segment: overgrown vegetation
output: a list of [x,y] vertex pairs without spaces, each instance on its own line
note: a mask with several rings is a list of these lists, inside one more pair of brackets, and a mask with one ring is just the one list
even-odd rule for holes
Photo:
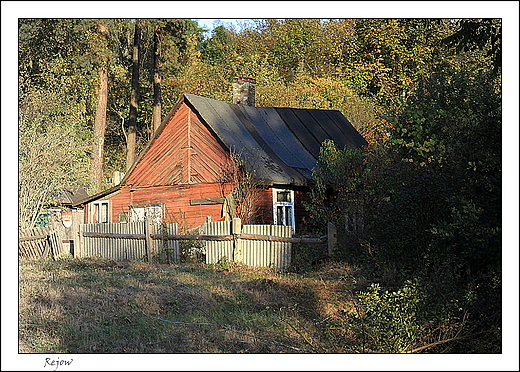
[[[460,353],[501,353],[501,256],[501,94],[496,67],[501,62],[493,59],[499,38],[489,39],[488,44],[478,43],[482,50],[471,48],[473,38],[483,35],[465,35],[466,54],[455,54],[430,70],[396,113],[386,115],[391,127],[388,141],[372,144],[362,152],[356,149],[339,149],[331,142],[323,143],[319,161],[313,175],[315,183],[308,208],[316,219],[337,224],[341,235],[335,257],[371,268],[375,276],[393,276],[384,285],[375,280],[369,290],[359,294],[360,305],[365,313],[365,331],[378,351],[397,352],[414,350],[420,338],[426,346],[436,338],[439,345],[450,342],[449,351]],[[475,28],[500,28],[499,24],[487,21]],[[484,32],[495,35],[500,30],[494,29]]]

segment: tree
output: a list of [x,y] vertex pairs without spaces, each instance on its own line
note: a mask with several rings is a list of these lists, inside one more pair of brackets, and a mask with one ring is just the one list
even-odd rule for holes
[[161,123],[161,106],[162,102],[161,91],[161,81],[162,77],[161,68],[160,41],[160,25],[155,25],[154,36],[154,97],[153,114],[152,119],[154,132],[157,130]]
[[234,56],[237,52],[233,45],[234,39],[232,33],[223,26],[219,24],[212,32],[212,36],[204,41],[200,44],[201,54],[201,59],[214,65],[219,64],[223,64],[230,65],[234,58]]
[[242,160],[240,154],[235,153],[231,153],[229,160],[222,170],[219,178],[221,195],[225,198],[225,202],[224,206],[226,215],[232,218],[239,217],[244,224],[253,223],[258,216],[260,192],[258,182],[254,176],[254,171],[246,168],[244,160]]
[[[107,51],[105,51],[99,69],[99,79],[98,102],[96,110],[94,125],[94,140],[92,152],[92,172],[94,179],[94,192],[100,192],[102,187],[103,175],[104,144],[106,128],[106,118],[108,94],[108,58]],[[99,24],[96,28],[100,35],[100,40],[102,45],[107,48],[108,29],[105,25]]]
[[20,52],[19,75],[19,118],[20,222],[23,226],[30,226],[42,209],[52,204],[52,192],[71,186],[90,186],[93,140],[92,129],[99,75],[100,58],[104,45],[99,42],[100,37],[94,20],[66,19],[21,19],[19,23],[19,48]]
[[19,116],[19,217],[20,227],[24,228],[33,227],[40,213],[55,203],[55,192],[76,185],[89,185],[89,154],[90,142],[88,137],[79,141],[78,127],[85,118],[75,106],[70,107],[70,115],[61,115],[61,103],[67,98],[60,91],[34,93],[23,98],[20,105]]
[[482,50],[486,52],[486,56],[490,58],[493,66],[493,71],[496,76],[501,65],[502,54],[501,47],[502,28],[500,19],[456,19],[453,24],[459,29],[455,32],[442,40],[444,44],[455,49],[457,53],[465,52],[476,49]]
[[363,150],[346,148],[340,150],[332,140],[325,140],[322,145],[316,167],[313,171],[313,186],[311,190],[310,202],[307,206],[313,218],[323,222],[332,222],[341,230],[346,230],[353,233],[357,233],[363,230],[365,215],[364,211],[369,189],[369,179],[370,171]]
[[[500,77],[486,49],[480,50],[475,43],[474,48],[462,50],[453,56],[443,52],[441,59],[417,85],[417,89],[391,120],[393,125],[391,140],[395,153],[402,162],[380,181],[380,213],[376,216],[371,236],[379,247],[380,262],[390,262],[391,252],[397,252],[394,262],[409,264],[402,268],[421,280],[425,289],[425,307],[438,316],[442,315],[459,323],[464,319],[464,334],[468,335],[468,341],[455,352],[482,350],[500,351],[501,309],[500,305],[501,273],[501,96]],[[480,340],[470,334],[485,333]],[[416,255],[412,257],[405,255],[414,251]]]
[[141,30],[136,20],[135,28],[132,61],[132,83],[130,105],[129,124],[127,138],[127,155],[126,170],[128,171],[134,163],[136,156],[136,145],[137,119],[139,96],[139,79],[140,57],[140,50]]

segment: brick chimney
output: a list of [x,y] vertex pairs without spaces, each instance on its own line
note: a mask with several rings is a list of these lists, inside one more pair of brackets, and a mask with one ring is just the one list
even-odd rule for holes
[[233,89],[233,104],[238,104],[250,106],[255,106],[255,92],[256,80],[252,78],[234,78],[232,83]]

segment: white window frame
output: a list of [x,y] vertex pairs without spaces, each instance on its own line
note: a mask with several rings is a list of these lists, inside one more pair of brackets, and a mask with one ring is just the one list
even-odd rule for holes
[[[294,194],[294,190],[274,188],[272,188],[273,214],[273,224],[278,225],[291,226],[293,234],[295,231],[295,211]],[[290,201],[278,201],[278,195],[279,191],[284,193],[288,192],[290,196]],[[282,221],[279,221],[278,216],[278,209],[282,207],[282,215],[283,213]],[[290,225],[288,224],[287,217],[289,217]],[[288,212],[290,214],[287,216]]]
[[[91,203],[90,223],[111,223],[112,219],[111,205],[110,200],[99,200]],[[106,206],[106,214],[103,216],[101,212],[103,210],[103,206]],[[101,220],[101,216],[105,217]]]

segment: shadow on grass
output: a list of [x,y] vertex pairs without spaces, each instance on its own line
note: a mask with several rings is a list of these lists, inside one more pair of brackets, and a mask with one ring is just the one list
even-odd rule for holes
[[349,285],[340,272],[347,270],[338,267],[335,279],[323,271],[309,276],[278,272],[265,268],[251,268],[234,264],[223,267],[212,265],[192,264],[168,266],[133,262],[119,262],[97,259],[70,260],[26,264],[20,272],[21,288],[20,313],[20,336],[26,353],[26,344],[32,352],[77,353],[285,353],[350,352],[343,347],[347,335],[344,318],[347,313]]

